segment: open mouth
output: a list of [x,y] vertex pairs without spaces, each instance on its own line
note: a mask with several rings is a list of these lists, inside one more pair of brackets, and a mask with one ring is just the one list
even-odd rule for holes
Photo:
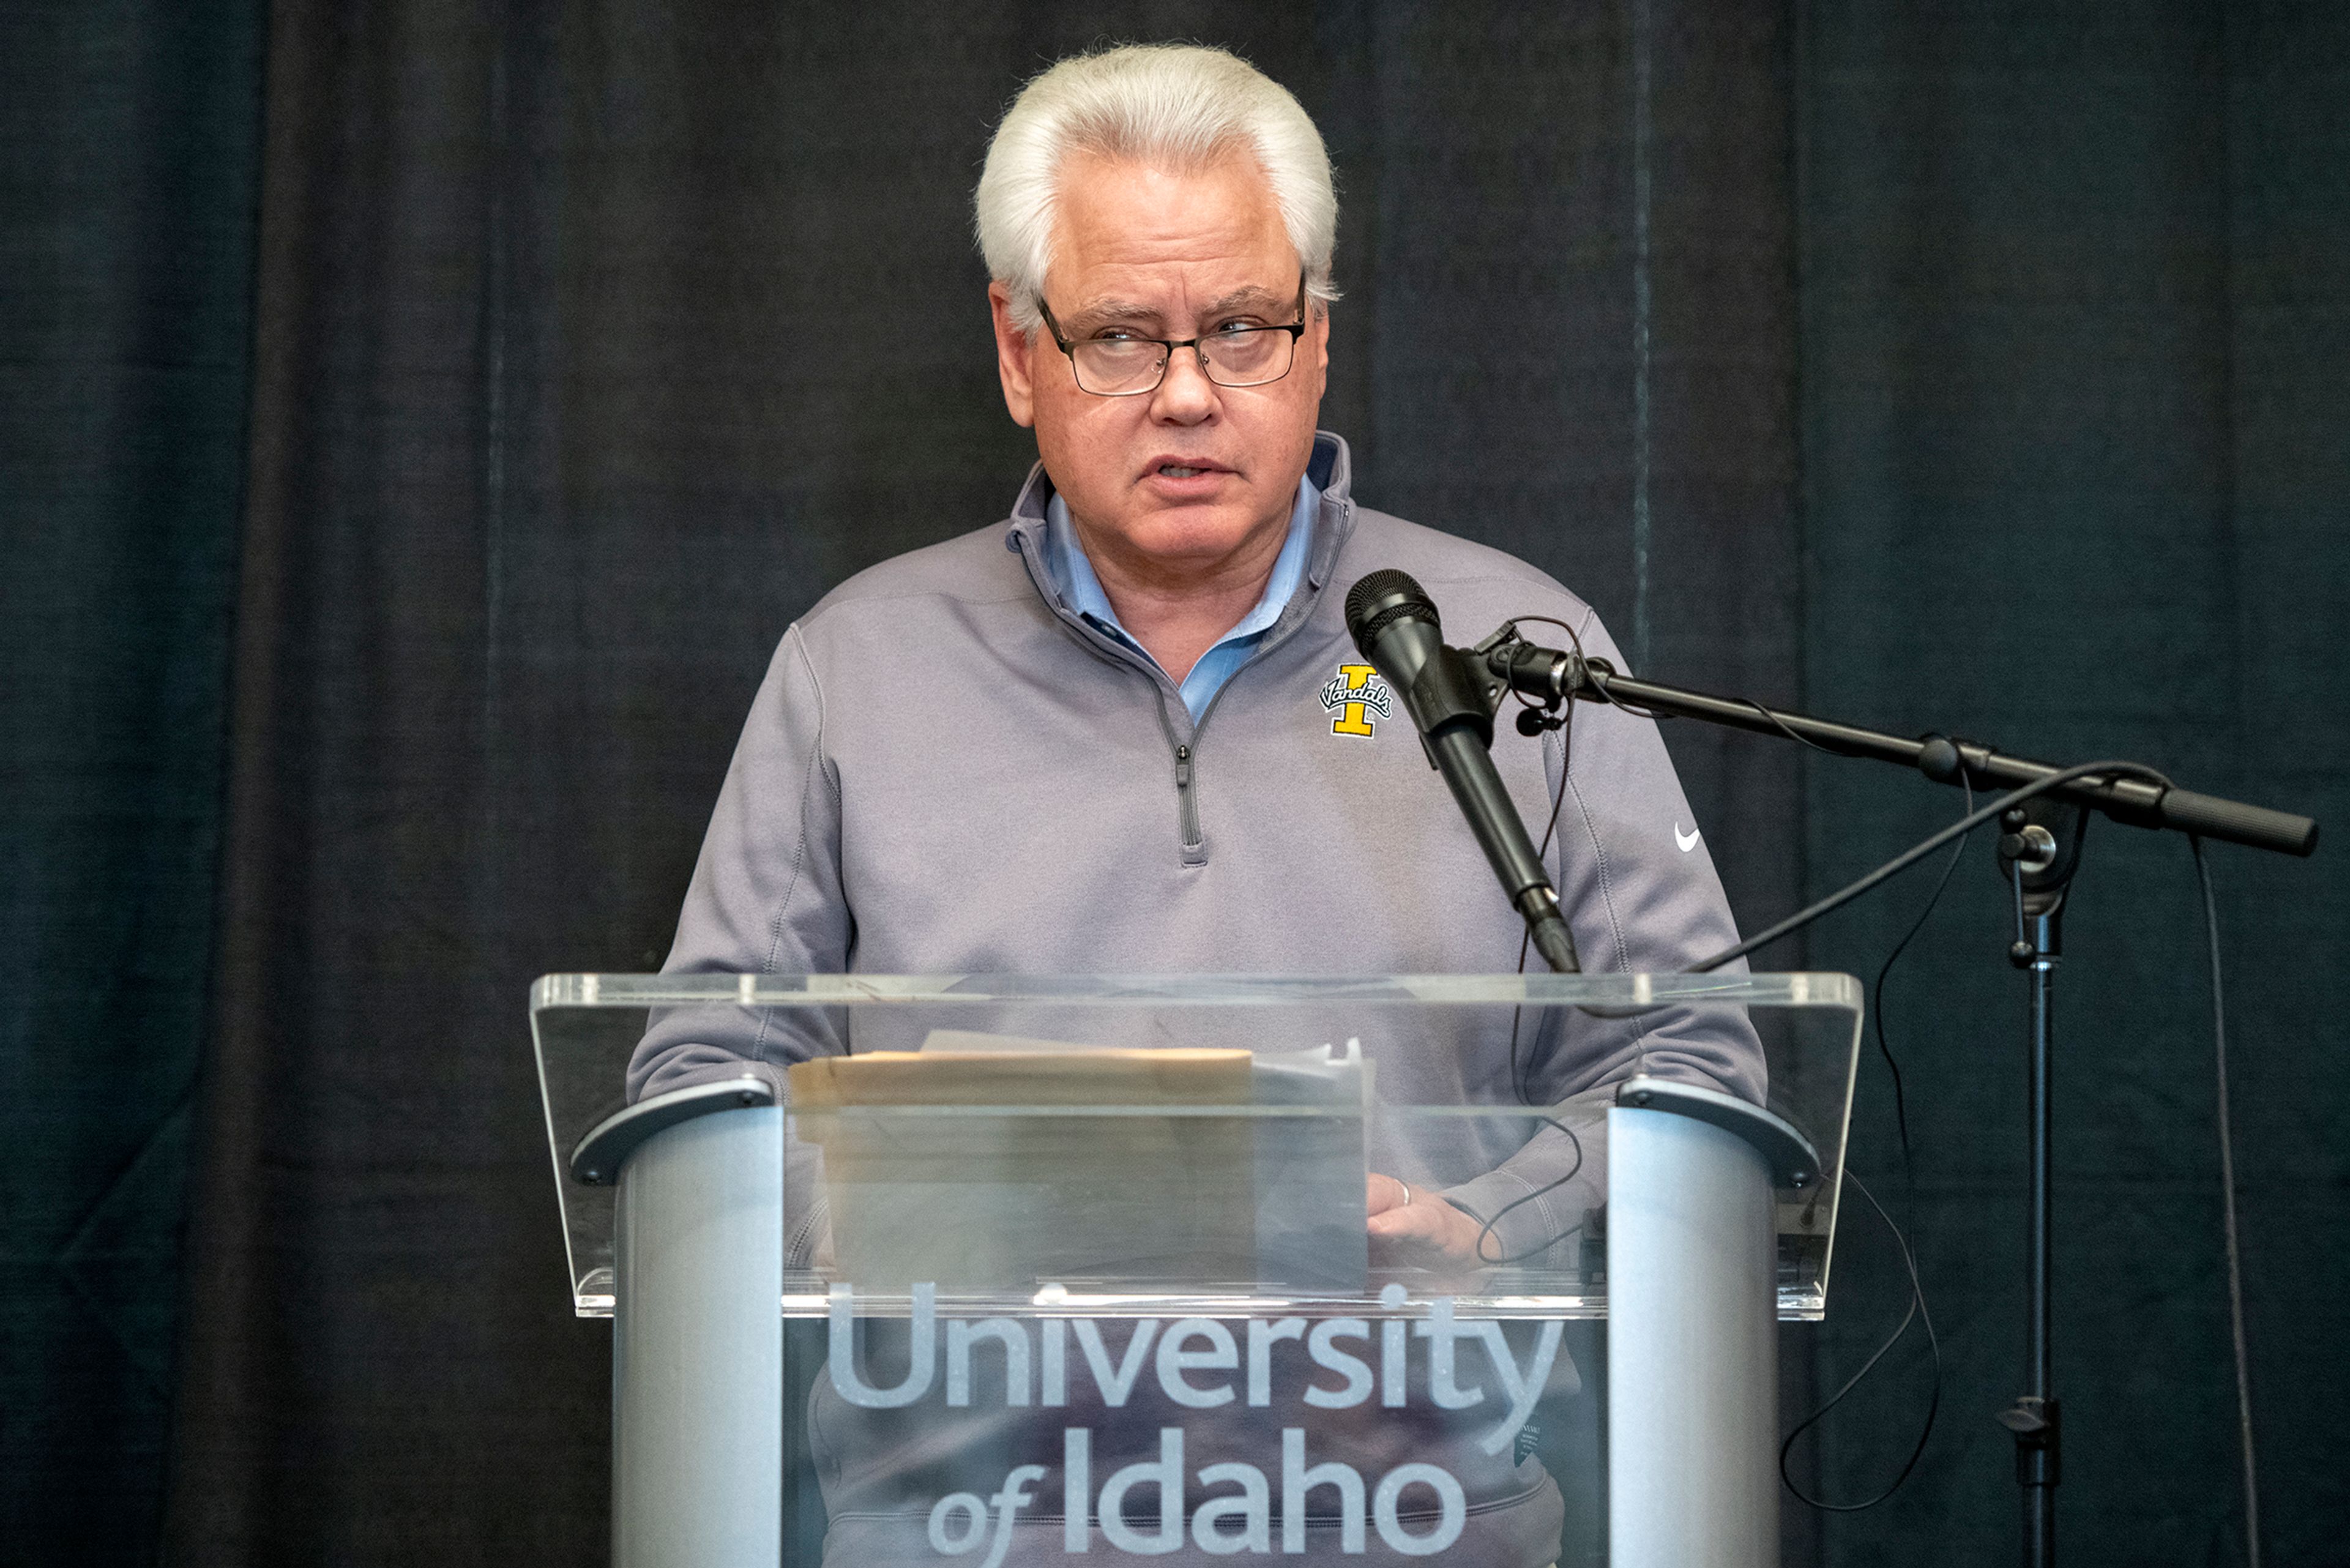
[[1159,476],[1174,479],[1189,479],[1205,474],[1222,471],[1211,465],[1190,465],[1174,462],[1162,462],[1156,466],[1151,472]]

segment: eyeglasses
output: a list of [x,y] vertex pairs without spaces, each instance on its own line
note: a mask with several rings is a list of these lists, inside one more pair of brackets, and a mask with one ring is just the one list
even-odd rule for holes
[[1057,347],[1069,358],[1078,388],[1095,395],[1120,397],[1149,393],[1160,385],[1176,349],[1193,348],[1207,379],[1222,388],[1245,388],[1281,380],[1292,368],[1296,342],[1305,328],[1305,279],[1301,274],[1295,323],[1265,327],[1232,325],[1188,340],[1159,340],[1130,335],[1122,328],[1111,328],[1118,336],[1097,337],[1073,342],[1064,336],[1040,293],[1035,300]]

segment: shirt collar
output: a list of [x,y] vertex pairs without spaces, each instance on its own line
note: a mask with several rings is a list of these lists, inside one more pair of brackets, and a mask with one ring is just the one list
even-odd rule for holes
[[[1067,608],[1131,643],[1087,556],[1065,503],[1056,493],[1048,500],[1043,554],[1051,578]],[[1303,580],[1321,493],[1309,477],[1301,477],[1285,539],[1259,601],[1250,613],[1219,639],[1219,644],[1263,633],[1275,624]]]

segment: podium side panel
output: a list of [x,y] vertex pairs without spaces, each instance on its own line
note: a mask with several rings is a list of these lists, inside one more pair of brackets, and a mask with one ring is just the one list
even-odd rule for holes
[[1680,1115],[1617,1106],[1608,1112],[1609,1192],[1607,1220],[1609,1511],[1610,1561],[1617,1568],[1755,1568],[1778,1562],[1774,1214],[1769,1174],[1761,1155],[1736,1135]]
[[615,1241],[613,1563],[616,1568],[777,1568],[781,1530],[783,1355],[780,1318],[783,1269],[782,1109],[764,1107],[718,1112],[678,1125],[650,1139],[630,1158],[620,1177]]

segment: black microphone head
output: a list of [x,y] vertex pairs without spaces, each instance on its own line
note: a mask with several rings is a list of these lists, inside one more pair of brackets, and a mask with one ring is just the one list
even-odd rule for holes
[[1365,575],[1350,588],[1346,606],[1346,622],[1356,646],[1367,659],[1374,659],[1372,645],[1381,631],[1400,618],[1423,619],[1433,632],[1440,633],[1440,621],[1435,606],[1414,578],[1399,569],[1380,569]]

